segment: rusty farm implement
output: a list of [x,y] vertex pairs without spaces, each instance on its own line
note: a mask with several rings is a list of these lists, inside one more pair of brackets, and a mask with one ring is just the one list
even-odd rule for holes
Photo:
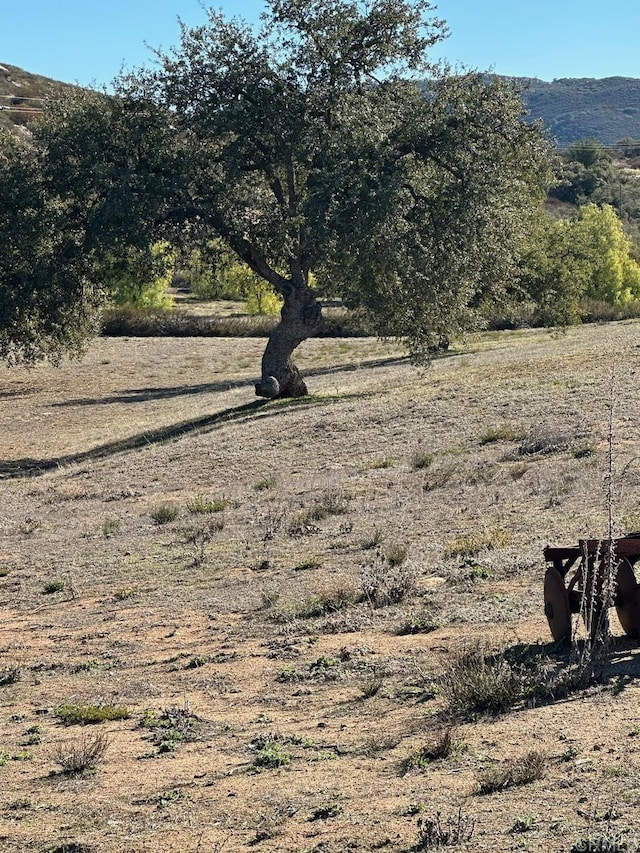
[[634,565],[640,558],[640,532],[622,538],[610,540],[588,539],[580,540],[577,546],[562,547],[548,546],[543,550],[547,566],[544,582],[544,609],[554,641],[570,640],[572,629],[572,615],[581,613],[587,630],[593,640],[600,633],[608,630],[608,608],[615,607],[619,621],[626,635],[632,638],[640,639],[640,589],[634,573]]

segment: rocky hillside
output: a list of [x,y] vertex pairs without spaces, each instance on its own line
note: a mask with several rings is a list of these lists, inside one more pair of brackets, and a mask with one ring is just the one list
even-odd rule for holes
[[0,64],[0,129],[9,128],[23,132],[30,122],[39,115],[50,93],[68,85],[39,75],[32,74],[12,65]]
[[593,138],[608,146],[619,140],[629,137],[640,140],[640,78],[611,77],[602,79],[585,78],[557,79],[550,83],[537,79],[517,78],[524,88],[523,97],[533,118],[542,118],[559,147],[563,148],[580,139]]

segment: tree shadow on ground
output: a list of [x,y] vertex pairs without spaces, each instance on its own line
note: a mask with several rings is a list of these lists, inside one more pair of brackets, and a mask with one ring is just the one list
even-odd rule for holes
[[[42,475],[49,471],[76,464],[104,459],[118,454],[169,441],[193,433],[205,433],[222,427],[231,422],[252,422],[263,419],[278,416],[284,408],[308,408],[332,404],[336,396],[327,396],[319,397],[309,396],[301,398],[281,401],[258,400],[197,418],[184,421],[103,444],[86,450],[47,459],[40,459],[31,457],[0,462],[0,480],[17,479]],[[376,394],[372,392],[340,395],[340,400],[352,398],[362,399]]]
[[[216,382],[191,385],[172,386],[156,388],[152,387],[144,388],[133,388],[116,395],[97,398],[88,397],[71,399],[53,403],[53,407],[64,407],[142,403],[176,397],[212,393],[218,393],[244,387],[250,388],[258,381],[257,377],[253,379],[221,380]],[[324,368],[319,368],[305,373],[305,377],[310,379],[321,376],[344,372],[349,372],[361,369],[373,369],[409,362],[408,356],[396,356],[387,358],[340,365]]]

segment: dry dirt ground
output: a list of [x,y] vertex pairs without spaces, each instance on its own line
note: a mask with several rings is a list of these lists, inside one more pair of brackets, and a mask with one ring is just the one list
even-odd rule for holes
[[[480,336],[418,371],[394,348],[371,340],[307,342],[298,356],[313,395],[299,402],[256,402],[251,386],[264,342],[255,340],[99,339],[80,363],[0,371],[0,850],[81,853],[148,853],[410,851],[446,846],[473,851],[635,849],[640,836],[640,659],[612,615],[613,638],[604,681],[552,701],[523,701],[498,716],[452,710],[450,664],[477,641],[524,659],[542,655],[562,666],[567,654],[552,646],[542,608],[543,546],[607,534],[606,470],[610,434],[615,454],[613,512],[618,532],[640,528],[638,323],[576,328],[559,337],[535,330]],[[542,753],[540,779],[481,794],[483,774],[517,765],[532,749]],[[96,706],[123,718],[90,725],[63,724],[64,706],[79,713]],[[426,756],[445,724],[454,724],[452,750],[442,758]],[[73,753],[86,765],[92,748],[98,752],[93,771],[63,772]],[[424,829],[440,813],[440,832]],[[606,839],[610,847],[588,847],[588,840]]]

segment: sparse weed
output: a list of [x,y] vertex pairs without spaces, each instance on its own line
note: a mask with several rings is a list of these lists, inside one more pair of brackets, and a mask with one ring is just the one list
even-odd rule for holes
[[217,517],[202,524],[185,528],[181,531],[184,543],[193,547],[193,565],[197,567],[205,564],[207,560],[206,547],[212,540],[216,533],[224,529],[224,517]]
[[532,456],[545,455],[562,452],[568,450],[574,441],[574,437],[563,433],[547,432],[542,431],[540,432],[535,432],[520,444],[517,451],[520,456]]
[[511,541],[511,536],[508,531],[496,527],[495,529],[478,534],[466,536],[460,536],[449,542],[445,548],[445,558],[461,557],[464,558],[475,556],[484,550],[492,550],[506,547]]
[[438,629],[441,625],[440,619],[437,615],[434,607],[426,606],[417,611],[411,611],[397,629],[397,634],[401,636],[410,634],[429,633]]
[[145,799],[143,803],[155,805],[159,810],[163,810],[176,803],[181,803],[190,800],[188,792],[184,788],[178,787],[174,787]]
[[372,470],[380,470],[390,468],[395,464],[395,459],[390,456],[382,456],[374,459],[370,462],[368,467]]
[[339,804],[336,803],[320,807],[315,810],[310,817],[309,820],[311,822],[319,820],[326,820],[340,816],[344,813],[344,808]]
[[384,533],[378,528],[374,528],[374,530],[365,538],[361,541],[360,548],[363,550],[370,550],[379,547],[382,543],[384,539]]
[[151,518],[156,525],[161,526],[167,524],[176,520],[179,515],[179,511],[177,507],[167,504],[161,504],[154,508],[150,513]]
[[420,851],[427,851],[449,846],[461,846],[470,842],[475,830],[475,820],[465,815],[460,807],[456,815],[449,816],[445,820],[439,811],[432,817],[422,816],[418,818],[418,840],[415,850]]
[[53,754],[52,758],[61,768],[62,773],[69,775],[93,773],[99,763],[103,761],[109,745],[109,739],[103,734],[98,734],[94,736],[84,735],[69,742],[57,746]]
[[411,466],[413,470],[425,470],[431,467],[434,459],[433,454],[418,449],[413,455],[411,461]]
[[374,734],[366,739],[358,749],[359,754],[370,757],[374,757],[391,750],[398,746],[400,739],[398,736],[387,734],[378,735]]
[[310,508],[306,512],[307,519],[313,521],[318,521],[328,516],[344,514],[348,511],[350,496],[347,495],[342,488],[336,487],[324,491]]
[[544,776],[547,758],[541,751],[529,751],[523,758],[511,759],[500,765],[495,765],[484,770],[480,775],[478,793],[484,795],[527,784],[540,779]]
[[360,688],[363,698],[372,698],[378,694],[384,683],[384,679],[379,675],[374,675],[362,683]]
[[404,562],[391,564],[387,560],[386,556],[378,552],[376,558],[368,565],[364,567],[361,577],[362,598],[374,607],[379,607],[399,603],[415,590],[417,582],[417,570],[410,562]]
[[298,618],[311,618],[325,615],[339,611],[357,602],[359,597],[356,585],[348,579],[336,579],[336,580],[317,592],[309,595],[301,601],[297,602],[285,608],[289,615]]
[[24,734],[25,738],[23,745],[36,745],[40,744],[42,740],[41,733],[41,727],[37,724],[30,727],[26,730]]
[[448,485],[458,477],[460,468],[459,463],[455,461],[447,460],[432,463],[426,472],[425,478],[422,489],[426,492],[430,492],[444,487]]
[[322,558],[316,555],[311,555],[301,560],[294,568],[294,571],[303,571],[315,569],[322,567]]
[[461,649],[451,655],[448,666],[441,683],[441,691],[448,703],[450,709],[455,715],[466,718],[484,714],[499,714],[509,709],[522,700],[524,692],[523,678],[500,653],[490,652],[479,643]]
[[437,732],[425,743],[413,751],[401,764],[401,774],[405,775],[414,770],[422,770],[436,761],[444,759],[449,757],[454,747],[453,730],[449,727]]
[[79,725],[98,724],[107,721],[122,720],[130,718],[130,713],[127,707],[111,705],[81,705],[70,703],[66,703],[56,708],[54,712],[56,717],[66,726],[75,725]]
[[2,566],[1,568],[0,566],[0,578],[4,578],[8,577],[10,573],[10,569],[6,566]]
[[509,830],[509,834],[522,834],[534,830],[536,827],[536,818],[532,815],[527,815],[522,818],[517,818],[512,826]]
[[508,424],[503,424],[499,426],[487,428],[480,438],[480,444],[485,445],[490,443],[503,442],[512,442],[521,440],[523,437],[522,430],[515,426]]
[[114,535],[120,532],[121,528],[121,521],[116,518],[105,518],[102,523],[101,528],[102,534],[104,538],[109,538]]
[[277,479],[276,475],[272,474],[268,474],[263,477],[254,484],[254,491],[262,491],[269,490],[273,488],[277,485]]
[[138,594],[136,590],[132,588],[124,588],[115,591],[113,595],[114,600],[120,602],[128,600],[135,598]]
[[260,609],[265,610],[271,609],[277,604],[280,599],[280,592],[276,589],[270,589],[261,591],[261,600]]
[[529,464],[525,462],[519,462],[512,464],[509,468],[509,475],[513,481],[517,481],[521,479],[526,473],[529,469]]
[[200,494],[189,501],[186,506],[189,513],[194,514],[209,514],[223,512],[228,506],[228,500],[223,497],[211,500],[206,498]]

